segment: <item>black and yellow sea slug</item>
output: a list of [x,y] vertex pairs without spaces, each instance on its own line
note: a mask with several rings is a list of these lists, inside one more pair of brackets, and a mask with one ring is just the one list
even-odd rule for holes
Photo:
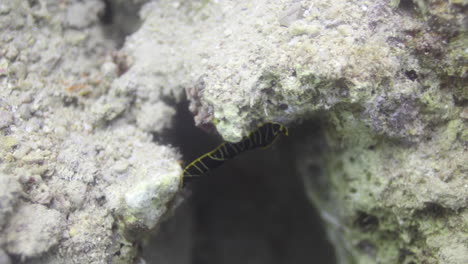
[[254,131],[237,143],[225,142],[221,144],[213,150],[199,157],[186,166],[183,172],[183,186],[197,177],[204,175],[209,171],[220,166],[226,161],[233,158],[242,152],[262,147],[265,148],[273,144],[281,134],[288,135],[288,129],[280,123],[269,122],[260,126]]

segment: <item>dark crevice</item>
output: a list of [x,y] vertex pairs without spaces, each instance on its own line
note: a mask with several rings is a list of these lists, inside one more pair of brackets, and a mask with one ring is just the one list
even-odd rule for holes
[[101,16],[100,18],[102,23],[105,25],[110,25],[113,23],[114,19],[114,7],[111,2],[110,0],[103,0],[105,6],[104,8],[104,12]]
[[[189,186],[192,194],[176,212],[174,216],[164,223],[150,246],[142,250],[147,263],[163,263],[226,264],[235,263],[272,264],[291,263],[295,264],[308,263],[335,263],[333,249],[325,237],[325,231],[321,220],[305,194],[303,184],[296,171],[296,159],[293,146],[298,145],[294,130],[305,130],[304,126],[290,129],[290,136],[282,138],[271,147],[266,149],[259,149],[243,153]],[[164,140],[179,148],[183,154],[183,161],[187,163],[217,146],[221,141],[218,135],[210,135],[194,126],[193,118],[187,109],[187,102],[179,105],[173,134],[165,135]]]
[[355,226],[360,229],[364,232],[372,232],[378,229],[379,223],[379,219],[375,216],[362,211],[358,211],[354,223]]
[[184,165],[195,159],[199,156],[212,149],[222,142],[221,138],[219,136],[212,134],[208,134],[204,131],[195,127],[195,125],[192,114],[188,109],[188,101],[183,101],[176,106],[177,113],[175,117],[174,129],[170,131],[166,131],[159,135],[160,142],[172,145],[177,147],[183,155]]
[[448,215],[452,215],[456,213],[455,210],[453,210],[449,208],[443,207],[443,205],[437,203],[431,202],[426,202],[423,208],[414,212],[414,215],[418,217],[426,219],[429,218],[438,218],[447,217]]
[[400,0],[399,3],[398,8],[401,10],[408,12],[414,12],[416,11],[416,7],[413,1],[411,0]]
[[116,48],[120,48],[123,44],[126,37],[136,31],[140,27],[141,23],[138,14],[142,4],[138,4],[133,1],[124,1],[106,0],[102,0],[104,4],[104,11],[100,16],[100,20],[104,30],[103,31],[106,37],[113,40],[116,44]]
[[418,79],[418,76],[416,71],[412,70],[409,70],[405,71],[405,76],[412,81],[416,81],[414,80]]
[[30,0],[26,1],[28,2],[30,8],[32,8],[38,5],[38,0]]

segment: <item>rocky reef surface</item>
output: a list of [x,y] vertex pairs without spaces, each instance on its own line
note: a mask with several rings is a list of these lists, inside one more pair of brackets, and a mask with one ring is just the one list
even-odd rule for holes
[[[186,92],[196,125],[208,131],[216,131],[227,141],[237,141],[265,121],[281,122],[301,136],[291,140],[290,155],[296,157],[296,169],[303,180],[306,192],[319,211],[335,249],[338,263],[468,263],[468,168],[467,164],[468,74],[467,1],[418,0],[366,1],[271,0],[249,1],[157,1],[146,3],[140,11],[141,26],[125,40],[123,48],[117,49],[115,39],[105,24],[108,7],[100,0],[84,1],[12,1],[0,4],[0,97],[0,229],[0,258],[35,262],[59,263],[65,259],[78,263],[131,262],[137,257],[139,232],[157,227],[173,203],[180,181],[180,154],[166,143],[154,141],[155,136],[172,129],[175,106]],[[142,1],[105,1],[116,5],[140,6]],[[304,120],[320,123],[320,131],[310,131]]]
[[0,233],[1,263],[13,263],[20,260],[29,263],[131,263],[137,258],[138,236],[132,232],[152,229],[161,221],[179,187],[181,171],[180,154],[173,148],[154,142],[151,133],[158,133],[170,126],[174,110],[163,103],[162,98],[173,98],[175,93],[153,88],[164,84],[158,80],[138,75],[138,67],[129,68],[129,60],[117,50],[117,41],[103,21],[107,7],[104,1],[4,1],[0,3],[0,169]]

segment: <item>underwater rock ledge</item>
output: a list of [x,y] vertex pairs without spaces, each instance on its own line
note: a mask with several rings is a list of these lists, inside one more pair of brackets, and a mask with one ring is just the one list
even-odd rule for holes
[[[196,123],[201,127],[213,126],[226,141],[237,141],[265,121],[281,122],[294,130],[302,120],[317,119],[323,123],[322,137],[307,136],[292,146],[306,191],[325,222],[329,239],[334,245],[339,263],[440,263],[459,264],[468,262],[468,186],[466,154],[468,135],[467,44],[466,1],[344,1],[295,0],[225,1],[152,1],[144,5],[140,12],[141,28],[127,38],[121,50],[108,35],[99,18],[106,8],[103,1],[13,1],[0,4],[0,223],[0,261],[7,263],[21,260],[28,263],[132,263],[138,259],[142,233],[157,227],[170,210],[180,183],[180,155],[174,148],[153,140],[153,136],[173,128],[174,106],[187,91]],[[130,4],[139,5],[145,1],[133,0]]]
[[[306,191],[326,222],[330,240],[334,243],[340,263],[464,263],[468,261],[466,241],[468,195],[466,153],[467,139],[467,55],[466,21],[463,12],[467,5],[465,1],[277,1],[235,1],[206,1],[174,4],[167,1],[147,4],[143,10],[145,21],[140,30],[133,35],[131,42],[153,47],[168,54],[160,57],[164,64],[163,75],[171,70],[180,85],[186,88],[197,125],[203,128],[213,126],[226,141],[238,141],[260,124],[271,121],[287,124],[292,131],[301,120],[319,119],[324,127],[321,138],[307,138],[294,149],[301,157],[296,163],[304,180]],[[317,155],[316,140],[323,140],[326,144]]]

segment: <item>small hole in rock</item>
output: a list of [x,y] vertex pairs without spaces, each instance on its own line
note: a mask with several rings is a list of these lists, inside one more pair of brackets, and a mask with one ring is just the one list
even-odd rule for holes
[[407,70],[409,71],[405,71],[405,76],[412,81],[415,81],[418,77],[417,73],[415,72],[417,71],[411,70]]
[[113,10],[114,8],[110,1],[111,0],[103,0],[105,7],[104,6],[104,11],[100,18],[102,23],[106,25],[112,24],[114,16],[114,12]]
[[413,11],[415,10],[415,6],[412,0],[400,0],[398,7],[399,8],[402,10],[407,11]]
[[366,232],[373,231],[377,229],[379,225],[379,221],[377,217],[362,211],[359,211],[354,223],[357,227]]
[[136,31],[140,26],[141,22],[139,18],[138,13],[142,5],[141,1],[120,1],[104,0],[104,10],[100,17],[101,24],[102,22],[103,31],[107,38],[113,40],[115,43],[117,48],[122,46],[126,37]]
[[279,107],[280,110],[286,110],[290,107],[286,104],[280,104]]

